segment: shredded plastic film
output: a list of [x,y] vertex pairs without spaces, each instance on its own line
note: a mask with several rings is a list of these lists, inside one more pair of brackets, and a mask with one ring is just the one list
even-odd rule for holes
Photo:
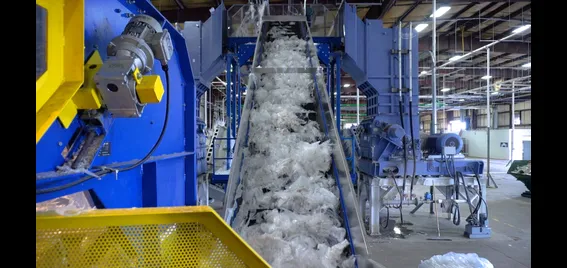
[[512,171],[512,173],[528,175],[531,175],[531,162],[528,162],[528,164],[522,166],[518,166],[516,170]]
[[36,204],[36,214],[58,215],[65,216],[69,216],[78,215],[84,212],[89,211],[95,209],[95,207],[91,205],[85,194],[81,192],[76,193],[49,200],[42,202]]
[[484,258],[479,257],[476,253],[458,253],[450,252],[443,255],[436,255],[425,261],[422,261],[418,268],[494,268],[491,262]]
[[[254,92],[253,107],[250,113],[250,126],[248,134],[247,146],[243,149],[244,158],[241,176],[241,184],[237,191],[236,197],[241,200],[232,227],[273,267],[319,267],[323,268],[354,267],[355,258],[347,255],[349,244],[342,221],[338,214],[340,204],[335,180],[331,174],[331,156],[333,145],[325,136],[316,120],[313,73],[302,73],[284,72],[282,73],[264,73],[259,76],[250,76],[255,80],[257,87]],[[260,68],[276,68],[280,69],[309,68],[310,64],[307,51],[317,60],[314,46],[305,40],[298,38],[290,25],[273,26],[268,32],[269,39],[264,45]]]

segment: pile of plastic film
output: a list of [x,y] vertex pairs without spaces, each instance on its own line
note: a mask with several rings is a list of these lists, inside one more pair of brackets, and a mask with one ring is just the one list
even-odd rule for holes
[[[245,160],[243,164],[241,176],[242,183],[235,196],[242,200],[233,224],[234,229],[273,267],[306,267],[317,268],[354,267],[354,257],[348,255],[349,244],[342,221],[338,215],[339,205],[339,195],[334,178],[330,175],[332,146],[324,137],[315,118],[314,82],[310,73],[269,73],[256,77],[257,85],[254,95],[254,104],[250,116],[250,124],[247,148],[243,150]],[[264,44],[261,68],[286,68],[309,67],[309,60],[306,53],[308,42],[294,36],[291,26],[274,26],[268,32],[271,41]],[[316,54],[314,46],[310,45],[311,55]],[[314,56],[313,62],[319,62]]]

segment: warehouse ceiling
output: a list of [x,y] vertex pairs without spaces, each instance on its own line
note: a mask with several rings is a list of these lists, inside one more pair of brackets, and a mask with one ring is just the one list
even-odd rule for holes
[[[436,71],[438,79],[437,87],[439,99],[452,108],[478,107],[486,104],[486,88],[487,80],[482,79],[487,73],[487,54],[485,49],[454,63],[447,63],[451,57],[462,55],[511,35],[515,29],[523,25],[531,24],[531,1],[521,0],[464,1],[460,0],[447,1],[437,0],[437,8],[447,6],[451,8],[443,15],[437,18],[437,66],[446,65]],[[348,3],[357,3],[360,18],[381,19],[387,28],[400,23],[406,28],[411,21],[414,27],[421,23],[429,25],[418,34],[420,55],[419,68],[424,74],[420,76],[420,102],[431,103],[432,78],[429,72],[432,65],[429,51],[432,51],[432,1],[416,1],[376,0],[356,1],[352,0]],[[510,103],[512,85],[516,90],[516,101],[529,100],[531,95],[531,69],[523,66],[531,62],[531,29],[528,29],[491,47],[490,54],[491,98],[493,103]],[[210,15],[209,8],[218,6],[221,0],[153,0],[153,4],[172,22],[206,20]],[[341,0],[318,0],[318,4],[325,4],[331,11],[340,5]],[[228,9],[233,5],[247,4],[248,0],[224,0],[225,5]],[[270,3],[283,4],[304,2],[297,0],[270,0]],[[357,89],[352,86],[343,89],[346,95],[354,95]],[[345,84],[356,84],[346,73],[343,80]]]

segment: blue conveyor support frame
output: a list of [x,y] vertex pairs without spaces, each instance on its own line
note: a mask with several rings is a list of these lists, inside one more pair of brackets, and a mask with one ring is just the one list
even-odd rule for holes
[[[81,191],[89,191],[95,198],[100,207],[114,208],[197,205],[197,157],[198,139],[196,134],[197,128],[197,92],[191,67],[192,62],[183,37],[148,0],[127,1],[123,0],[85,0],[85,62],[96,48],[105,59],[106,49],[112,38],[120,35],[131,16],[142,12],[158,20],[161,25],[170,32],[174,47],[174,54],[169,64],[171,99],[169,125],[162,142],[155,152],[145,164],[132,170],[116,174],[112,173],[99,179],[93,179],[60,191],[44,194],[36,195],[36,203]],[[104,117],[106,136],[104,142],[111,147],[110,154],[106,156],[97,155],[92,165],[113,167],[129,165],[144,157],[150,150],[157,140],[162,128],[166,103],[165,96],[160,103],[147,105],[141,118],[123,118],[113,119],[107,116]],[[49,129],[36,146],[36,190],[55,187],[75,181],[85,174],[64,174],[56,172],[56,168],[64,163],[63,153],[68,146],[73,151],[72,141],[85,125],[77,116],[66,130],[57,120]],[[166,81],[164,73],[157,62],[152,73],[160,75],[162,82]]]

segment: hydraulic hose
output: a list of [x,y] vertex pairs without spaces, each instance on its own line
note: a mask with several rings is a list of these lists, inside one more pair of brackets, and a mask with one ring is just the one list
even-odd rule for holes
[[409,114],[410,132],[411,142],[413,161],[413,167],[411,180],[410,191],[410,199],[411,199],[413,191],[414,181],[414,179],[416,175],[416,159],[415,142],[413,128],[413,115],[412,108],[413,104],[411,95],[410,93],[409,108]]
[[[402,139],[404,164],[403,178],[404,178],[403,182],[402,187],[403,192],[405,193],[406,180],[407,172],[407,151],[405,135]],[[403,117],[403,102],[401,97],[400,96],[399,105],[399,110],[401,125],[401,127],[405,130],[404,122]],[[403,200],[403,195],[402,198]]]

